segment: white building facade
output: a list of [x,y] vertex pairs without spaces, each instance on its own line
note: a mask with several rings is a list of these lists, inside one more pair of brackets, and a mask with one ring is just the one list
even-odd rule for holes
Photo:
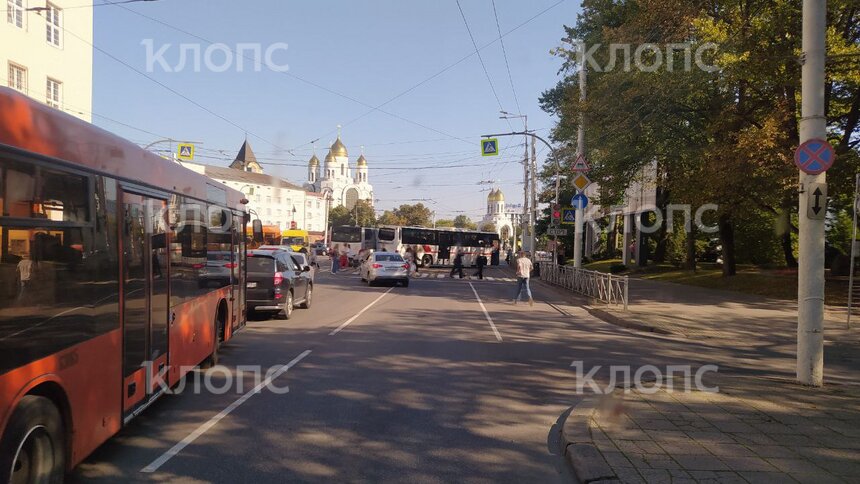
[[326,156],[323,166],[315,154],[308,162],[308,179],[304,186],[309,191],[318,194],[324,198],[331,198],[332,207],[343,205],[349,209],[353,208],[358,200],[364,200],[373,205],[374,199],[373,186],[369,183],[368,162],[362,153],[359,157],[354,167],[350,167],[348,153],[339,135]]
[[92,121],[93,47],[93,7],[81,7],[81,2],[73,0],[6,0],[4,4],[6,11],[5,19],[0,26],[0,59],[2,84],[17,90],[37,100],[90,122]]
[[191,169],[242,192],[249,201],[248,206],[264,225],[277,226],[286,231],[292,227],[309,232],[322,238],[326,228],[327,218],[325,197],[321,194],[309,192],[304,188],[277,177],[264,173],[249,144],[246,140],[230,167],[223,167],[186,162],[181,163]]
[[487,211],[480,224],[480,228],[487,227],[493,225],[501,240],[505,241],[509,239],[513,236],[513,232],[514,222],[506,208],[504,196],[500,189],[494,189],[490,191],[487,200]]

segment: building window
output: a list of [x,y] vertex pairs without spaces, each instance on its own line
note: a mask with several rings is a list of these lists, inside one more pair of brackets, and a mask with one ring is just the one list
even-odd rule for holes
[[8,68],[8,82],[10,87],[24,93],[27,91],[27,69],[21,66],[15,64],[9,63]]
[[48,78],[46,86],[46,103],[50,106],[57,109],[61,109],[61,91],[62,83],[54,79]]
[[271,204],[272,201],[272,197],[271,196],[267,196],[266,198],[266,202],[267,204]]
[[312,208],[312,201],[308,200],[310,201],[307,201],[307,206],[308,208]]
[[62,10],[54,5],[47,3],[45,12],[46,26],[46,39],[48,43],[57,47],[62,47]]
[[24,0],[7,0],[7,22],[19,28],[24,28],[25,11]]

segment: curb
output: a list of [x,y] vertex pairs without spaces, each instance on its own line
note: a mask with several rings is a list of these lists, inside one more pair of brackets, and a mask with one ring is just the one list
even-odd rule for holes
[[597,410],[597,401],[593,398],[585,398],[571,410],[562,427],[562,443],[564,447],[564,455],[573,468],[575,474],[582,484],[592,484],[616,482],[620,482],[618,478],[594,444],[591,434],[591,422]]

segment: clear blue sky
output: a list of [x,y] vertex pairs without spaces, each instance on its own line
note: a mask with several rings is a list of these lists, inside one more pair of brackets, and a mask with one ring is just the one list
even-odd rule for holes
[[[393,0],[304,2],[294,1],[161,0],[95,8],[95,45],[141,71],[146,70],[146,50],[141,40],[152,39],[156,47],[172,43],[164,57],[175,66],[181,43],[199,43],[203,52],[208,44],[188,34],[234,47],[239,43],[288,43],[288,50],[277,54],[276,59],[289,65],[288,75],[269,71],[217,72],[185,70],[177,73],[156,68],[149,76],[223,117],[219,118],[98,51],[94,53],[94,123],[143,145],[161,137],[202,141],[198,161],[225,166],[233,159],[248,130],[248,137],[265,170],[299,184],[306,180],[306,163],[312,152],[310,141],[319,138],[317,153],[322,159],[340,124],[344,125],[342,138],[354,163],[364,144],[379,209],[387,209],[415,199],[434,199],[427,203],[441,219],[464,212],[474,220],[484,214],[488,186],[476,185],[480,180],[497,180],[509,203],[522,203],[522,146],[512,146],[496,159],[479,156],[479,135],[510,130],[507,122],[498,118],[499,105],[476,55],[472,56],[382,108],[408,121],[376,111],[345,97],[376,107],[475,51],[455,1],[407,2]],[[503,38],[521,112],[529,115],[529,126],[546,135],[554,120],[538,108],[539,93],[557,83],[560,60],[548,54],[564,34],[563,24],[574,24],[580,5],[576,0],[566,0]],[[479,48],[499,37],[491,0],[460,0]],[[480,51],[503,108],[511,113],[517,109],[499,42]],[[502,33],[506,33],[558,1],[554,0],[495,0]],[[507,138],[501,146],[522,144],[522,139]],[[512,119],[511,126],[521,130],[521,121]]]

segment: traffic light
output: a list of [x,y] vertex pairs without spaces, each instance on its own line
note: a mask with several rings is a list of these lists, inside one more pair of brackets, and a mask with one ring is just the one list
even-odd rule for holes
[[552,210],[552,224],[557,226],[560,222],[561,216],[561,208],[559,204],[553,204],[551,208]]

